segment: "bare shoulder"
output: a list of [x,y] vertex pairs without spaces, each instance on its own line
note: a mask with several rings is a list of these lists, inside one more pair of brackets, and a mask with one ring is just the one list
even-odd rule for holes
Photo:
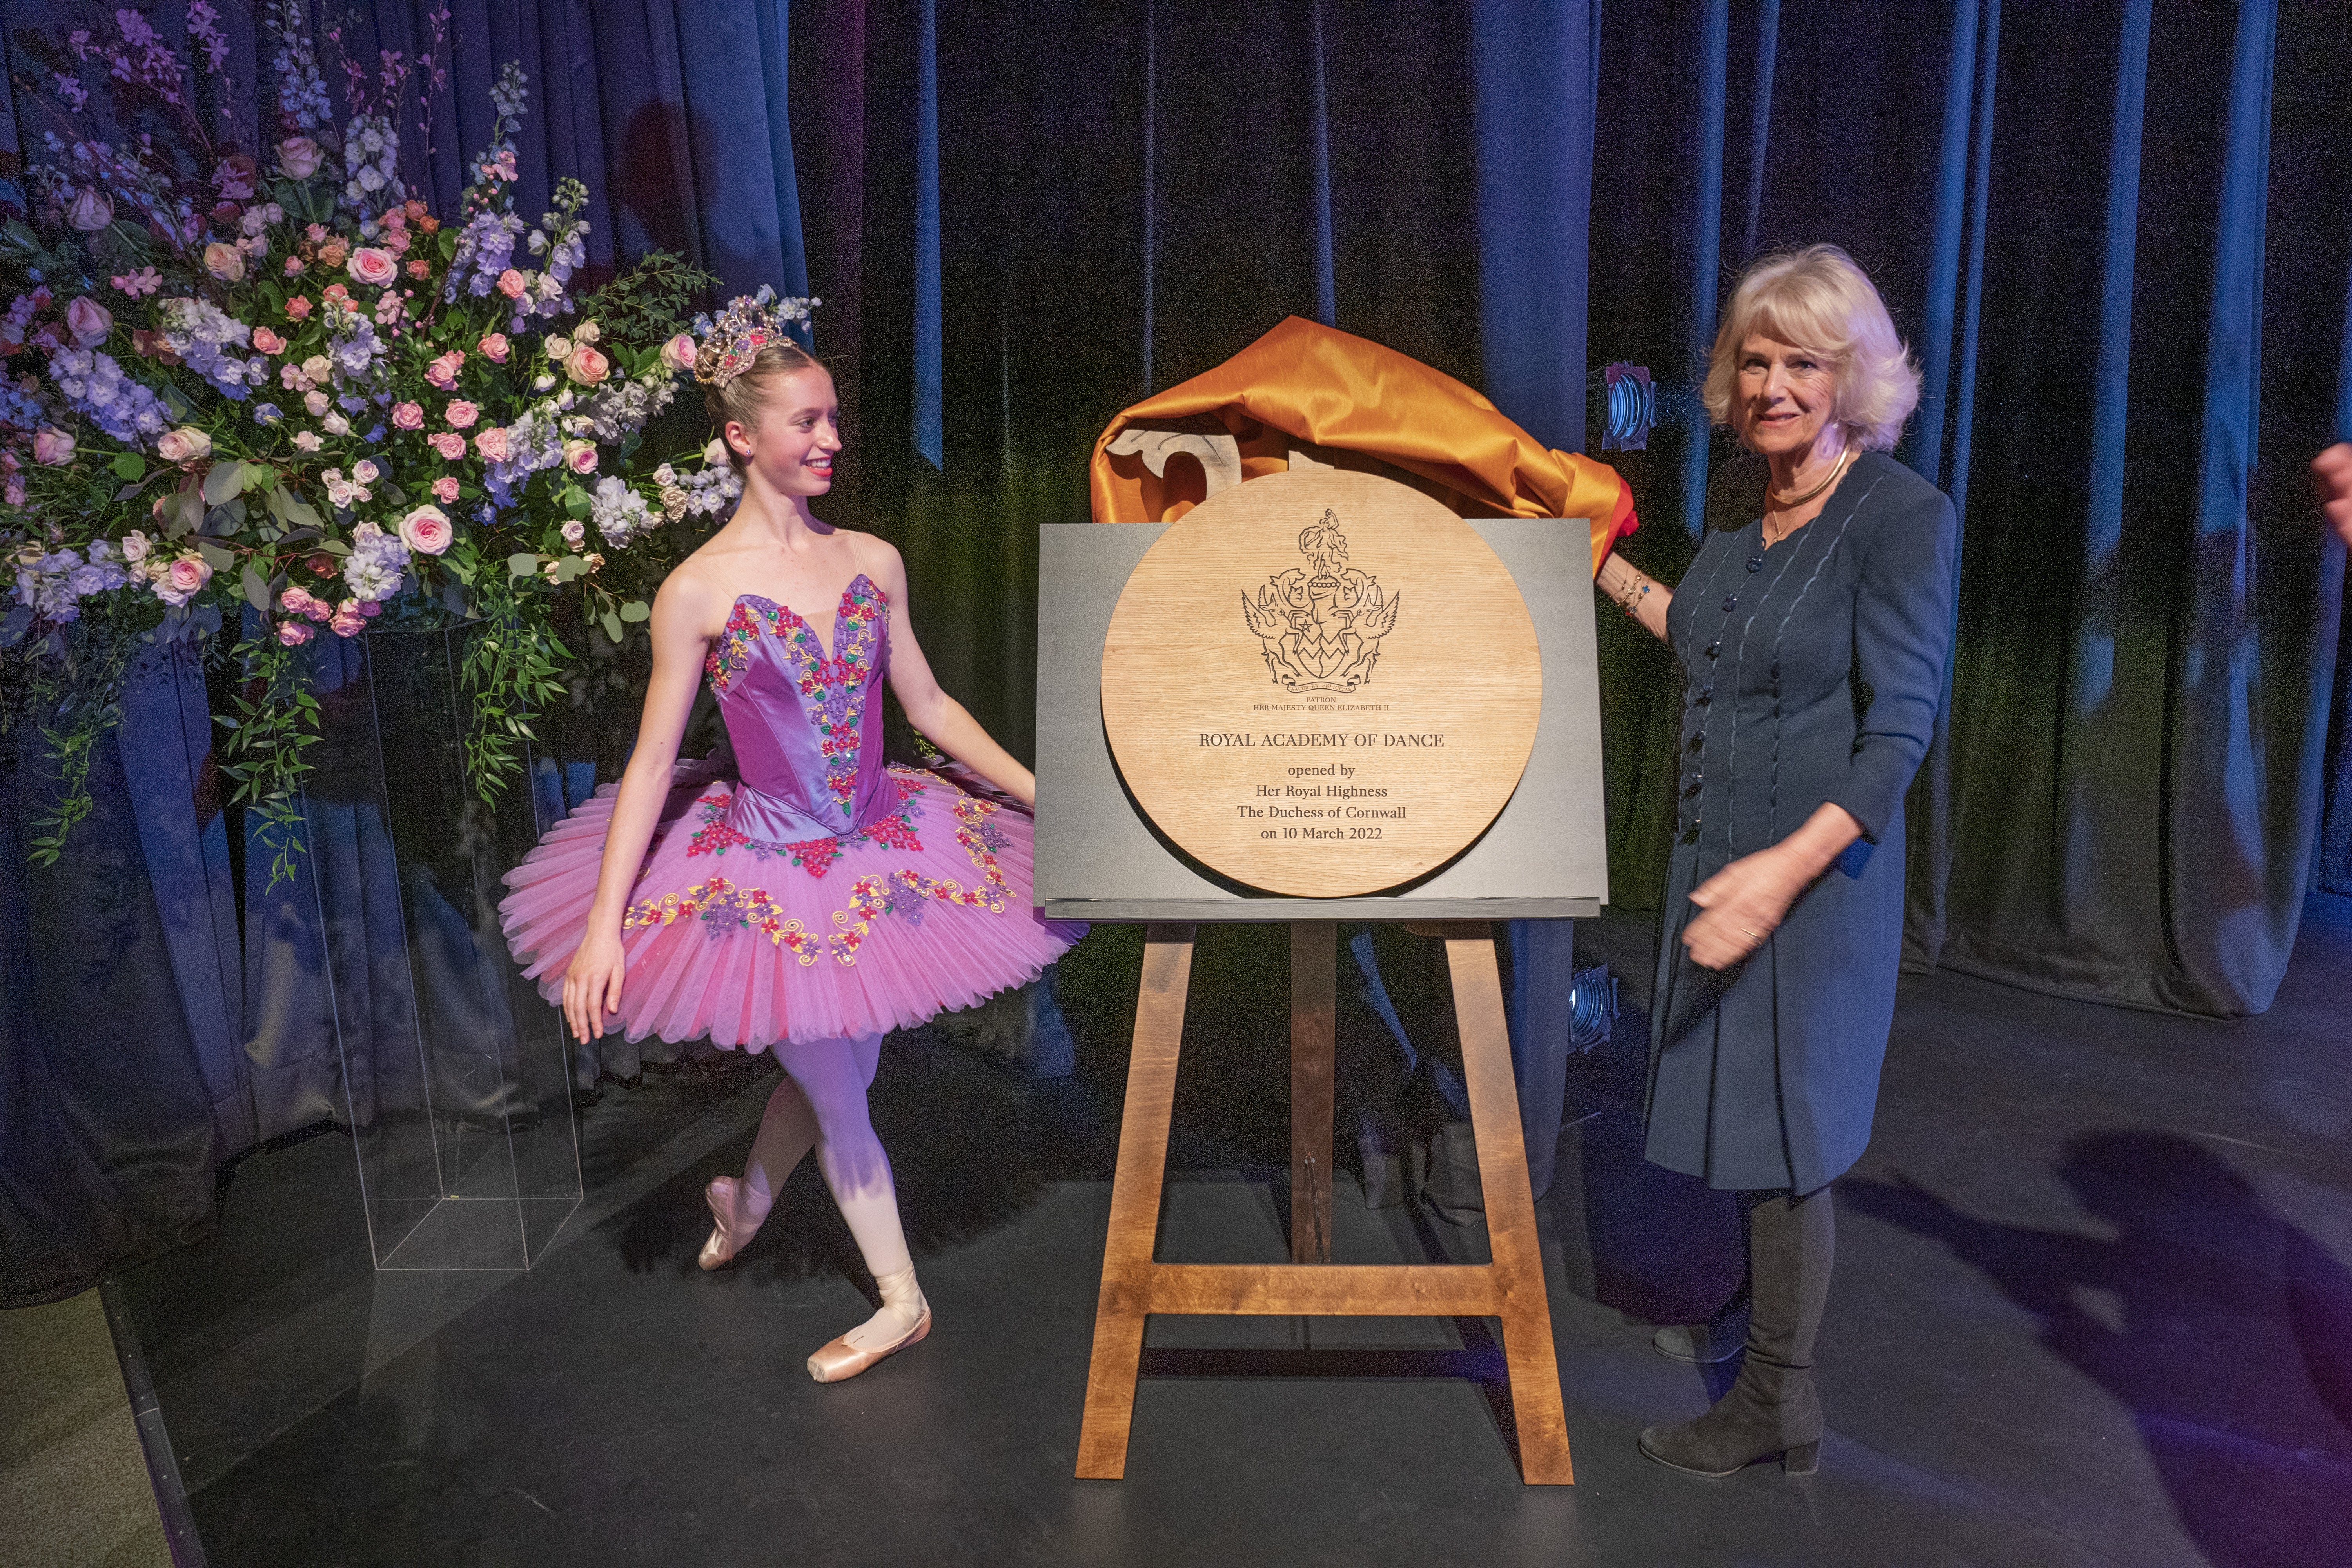
[[895,599],[902,595],[906,580],[904,563],[898,552],[890,542],[872,534],[845,529],[841,531],[860,570]]
[[720,566],[698,550],[672,570],[660,585],[654,601],[653,612],[656,621],[682,627],[693,627],[707,637],[716,635],[733,599],[728,593]]

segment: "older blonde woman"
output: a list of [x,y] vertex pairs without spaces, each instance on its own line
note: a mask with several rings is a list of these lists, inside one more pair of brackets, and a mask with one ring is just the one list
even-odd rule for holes
[[1760,486],[1711,522],[1697,555],[1674,593],[1618,558],[1603,566],[1601,586],[1679,655],[1685,679],[1676,831],[1662,906],[1645,1127],[1647,1159],[1740,1194],[1748,1234],[1748,1284],[1709,1324],[1659,1331],[1657,1349],[1677,1359],[1713,1363],[1747,1350],[1736,1384],[1703,1417],[1643,1432],[1643,1453],[1689,1473],[1720,1477],[1777,1454],[1792,1475],[1814,1469],[1823,1419],[1810,1374],[1833,1251],[1829,1184],[1866,1145],[1893,1009],[1904,911],[1904,795],[1932,735],[1953,616],[1954,510],[1945,496],[1888,455],[1917,398],[1917,375],[1873,284],[1841,249],[1819,246],[1755,264],[1735,291],[1714,345],[1704,392],[1708,413],[1763,460]]

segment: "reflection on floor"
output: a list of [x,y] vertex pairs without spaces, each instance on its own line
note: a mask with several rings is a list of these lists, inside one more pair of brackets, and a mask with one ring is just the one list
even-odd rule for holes
[[[1103,930],[1066,967],[1080,1076],[1046,1085],[1013,1080],[921,1031],[893,1040],[874,1094],[938,1329],[924,1346],[846,1385],[810,1384],[805,1353],[863,1316],[870,1283],[811,1167],[734,1269],[699,1274],[703,1183],[740,1164],[772,1068],[729,1060],[611,1089],[583,1117],[590,1201],[530,1274],[376,1275],[369,1269],[349,1142],[326,1135],[242,1166],[216,1242],[148,1265],[124,1280],[212,1562],[276,1563],[1377,1563],[2338,1564],[2352,1539],[2352,1015],[2341,1003],[2352,913],[2315,900],[2294,969],[2271,1014],[2231,1026],[2072,1005],[1958,976],[1906,977],[1873,1150],[1841,1186],[1840,1265],[1822,1349],[1832,1436],[1811,1481],[1759,1468],[1719,1484],[1685,1479],[1637,1456],[1640,1426],[1703,1408],[1709,1381],[1648,1351],[1649,1324],[1698,1315],[1731,1285],[1733,1223],[1725,1201],[1637,1159],[1647,917],[1587,922],[1579,957],[1608,956],[1629,982],[1615,1044],[1579,1061],[1557,1184],[1541,1205],[1578,1486],[1522,1488],[1497,1416],[1498,1355],[1482,1325],[1440,1321],[1158,1320],[1125,1483],[1072,1480],[1139,933]],[[1281,1259],[1287,1204],[1283,933],[1204,928],[1160,1256],[1202,1261]],[[1409,1208],[1367,1211],[1343,1178],[1335,1246],[1342,1262],[1479,1258],[1483,1240]]]

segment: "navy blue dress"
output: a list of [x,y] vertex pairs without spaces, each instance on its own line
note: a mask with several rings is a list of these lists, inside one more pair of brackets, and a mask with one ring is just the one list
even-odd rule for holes
[[[1905,908],[1904,797],[1932,735],[1953,619],[1956,519],[1947,497],[1884,453],[1857,458],[1820,517],[1767,549],[1759,520],[1711,529],[1669,605],[1668,634],[1685,674],[1676,830],[1663,896],[1645,1118],[1647,1159],[1725,1189],[1818,1189],[1852,1165],[1867,1142],[1892,1016]],[[1680,942],[1694,888],[1731,861],[1784,839],[1827,801],[1844,806],[1865,834],[1793,903],[1781,925],[1748,958],[1719,973],[1692,963]]]

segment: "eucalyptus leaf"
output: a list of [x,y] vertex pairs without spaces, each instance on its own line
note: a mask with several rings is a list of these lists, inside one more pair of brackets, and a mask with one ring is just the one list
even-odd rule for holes
[[531,552],[518,552],[509,556],[507,563],[511,575],[519,578],[531,576],[539,571],[539,557]]
[[325,552],[339,556],[347,556],[352,547],[344,541],[333,539],[323,539],[319,542],[316,548]]
[[560,560],[557,570],[557,583],[567,584],[589,570],[588,563],[583,557],[577,555],[566,555]]
[[601,617],[602,627],[608,640],[617,646],[625,639],[625,630],[620,616],[607,610]]
[[588,494],[578,486],[565,486],[560,498],[568,515],[574,518],[584,518],[590,513],[591,502]]
[[215,463],[206,473],[202,487],[205,501],[210,505],[218,506],[241,494],[246,483],[247,465],[235,459]]
[[278,490],[285,496],[285,521],[293,525],[316,529],[323,528],[323,521],[318,511],[302,499],[298,492],[281,486]]
[[646,620],[649,617],[650,608],[645,602],[633,600],[623,604],[618,612],[621,619],[626,622],[634,623]]
[[231,551],[208,540],[199,539],[196,542],[196,547],[201,557],[217,573],[230,570],[236,564],[236,556]]
[[146,472],[146,461],[142,454],[132,451],[126,451],[117,455],[110,465],[117,477],[128,482],[142,479]]
[[242,584],[246,598],[256,609],[267,613],[271,606],[271,594],[268,580],[255,564],[248,561],[242,574]]

